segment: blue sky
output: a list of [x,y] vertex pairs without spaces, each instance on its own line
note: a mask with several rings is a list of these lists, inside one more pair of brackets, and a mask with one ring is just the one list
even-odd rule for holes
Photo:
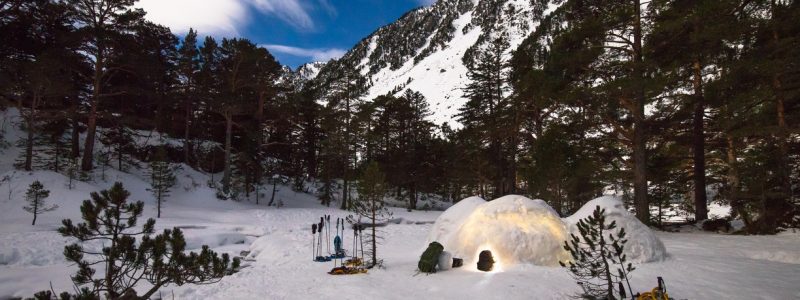
[[392,22],[411,9],[433,3],[436,0],[141,0],[137,5],[147,11],[150,20],[170,27],[175,34],[184,35],[191,26],[199,31],[200,35],[210,35],[218,38],[227,37],[244,37],[268,48],[281,63],[294,67],[310,61],[323,61],[340,56],[363,38],[378,28]]

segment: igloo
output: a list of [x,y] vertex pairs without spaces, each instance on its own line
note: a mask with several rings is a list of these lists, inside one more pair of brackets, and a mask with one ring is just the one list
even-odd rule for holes
[[499,267],[520,263],[529,263],[537,265],[553,266],[558,265],[558,260],[565,260],[569,258],[561,243],[569,237],[568,228],[555,211],[542,200],[532,200],[522,196],[508,195],[489,202],[473,200],[463,205],[457,204],[452,208],[455,212],[445,211],[434,224],[434,231],[428,239],[438,241],[456,257],[464,258],[465,264],[473,265],[480,251],[491,250]]
[[569,239],[570,233],[577,233],[576,222],[592,212],[597,205],[605,208],[608,219],[615,221],[628,232],[628,241],[625,251],[631,262],[645,262],[663,259],[667,253],[661,242],[650,230],[625,209],[621,201],[615,197],[602,197],[589,202],[572,216],[563,219],[548,205],[542,200],[533,200],[519,195],[509,195],[488,202],[478,197],[471,197],[461,201],[442,213],[433,226],[427,242],[437,241],[456,257],[464,258],[465,265],[474,267],[479,253],[484,250],[491,250],[497,262],[497,271],[506,266],[523,263],[544,266],[557,266],[559,261],[564,261],[571,258],[563,248],[563,242]]

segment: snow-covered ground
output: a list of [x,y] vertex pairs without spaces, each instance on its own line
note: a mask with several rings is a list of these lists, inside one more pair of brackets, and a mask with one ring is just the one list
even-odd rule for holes
[[[430,275],[416,275],[416,264],[435,220],[441,213],[394,209],[395,216],[403,221],[383,228],[385,243],[378,248],[379,256],[385,260],[384,268],[363,275],[333,276],[327,274],[334,264],[312,262],[310,224],[325,214],[344,218],[347,213],[334,208],[319,207],[312,195],[296,193],[282,187],[279,195],[285,204],[282,208],[215,200],[212,190],[203,185],[203,174],[185,171],[179,176],[180,184],[164,207],[164,216],[156,222],[158,228],[183,227],[191,250],[207,244],[216,250],[237,255],[242,251],[251,251],[241,271],[215,284],[199,286],[170,286],[163,290],[164,296],[179,299],[321,299],[325,298],[404,299],[423,297],[442,299],[565,299],[577,292],[578,288],[562,268],[527,265],[503,266],[502,272],[482,273],[470,266]],[[638,265],[632,283],[636,290],[644,291],[655,285],[657,275],[665,278],[670,294],[678,299],[799,299],[800,292],[800,233],[785,233],[775,236],[739,236],[699,233],[658,233],[657,237],[664,243],[668,253],[666,260]],[[79,219],[78,206],[90,191],[110,186],[111,181],[92,184],[80,183],[72,190],[65,188],[63,176],[51,172],[17,173],[16,180],[0,185],[0,217],[3,221],[0,227],[0,298],[29,296],[36,291],[48,288],[51,281],[56,290],[72,290],[68,277],[75,269],[66,263],[61,253],[68,240],[54,232],[62,218]],[[23,188],[35,178],[42,181],[51,192],[50,201],[61,206],[58,210],[42,215],[35,226],[30,225],[31,216],[21,209]],[[145,215],[153,217],[155,213],[152,197],[145,191],[147,184],[137,176],[112,171],[111,180],[123,180],[135,199],[147,202]],[[7,198],[9,185],[13,187],[11,200]],[[349,245],[351,236],[346,235],[344,245]]]
[[[163,209],[162,218],[157,220],[157,229],[181,227],[186,235],[189,249],[198,249],[205,243],[217,251],[238,255],[243,251],[249,251],[241,271],[214,284],[204,285],[168,286],[162,290],[161,296],[168,299],[477,299],[568,299],[580,290],[563,268],[524,264],[503,266],[500,272],[481,273],[471,265],[430,275],[416,274],[417,263],[440,212],[393,209],[397,222],[381,228],[385,241],[378,249],[378,256],[384,260],[384,268],[371,270],[366,275],[332,276],[327,274],[334,264],[312,262],[310,225],[326,213],[334,218],[347,216],[348,212],[320,206],[314,196],[281,187],[277,196],[285,205],[279,208],[245,202],[219,201],[214,196],[214,190],[207,186],[208,175],[185,168],[178,173],[178,183]],[[78,183],[70,190],[63,175],[51,172],[31,172],[13,171],[10,166],[17,154],[15,147],[0,152],[0,177],[10,178],[0,184],[0,299],[31,296],[34,292],[52,287],[57,291],[73,291],[69,278],[76,269],[65,261],[62,254],[63,247],[72,242],[55,232],[63,218],[79,219],[79,205],[91,192],[110,187],[114,181],[122,181],[132,194],[131,199],[145,201],[145,217],[155,217],[155,203],[147,188],[147,175],[135,169],[128,173],[109,170],[105,181],[96,176],[94,181]],[[631,283],[636,291],[650,290],[655,284],[657,275],[665,278],[669,294],[677,299],[800,299],[800,233],[787,232],[774,236],[737,236],[698,232],[684,233],[655,232],[667,250],[667,259],[637,265]],[[51,192],[48,202],[61,206],[55,211],[40,215],[35,226],[30,225],[32,216],[22,210],[24,191],[33,180],[40,180]],[[349,248],[352,236],[348,230],[343,244]],[[19,133],[7,127],[6,138],[12,138]]]

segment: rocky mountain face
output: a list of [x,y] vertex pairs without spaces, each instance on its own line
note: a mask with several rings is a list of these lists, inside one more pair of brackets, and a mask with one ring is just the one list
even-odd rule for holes
[[283,66],[282,74],[278,81],[278,85],[287,85],[294,89],[300,89],[304,87],[306,83],[316,78],[320,71],[326,64],[326,62],[311,62],[302,65],[293,70],[288,66]]
[[468,83],[467,71],[475,52],[481,49],[493,37],[499,34],[507,34],[510,46],[507,51],[508,56],[536,27],[543,16],[556,8],[563,0],[439,0],[435,4],[410,11],[394,22],[377,30],[362,40],[341,58],[324,65],[313,81],[320,99],[324,99],[329,86],[346,73],[364,77],[357,82],[366,82],[360,91],[365,101],[387,93],[401,93],[407,89],[418,91],[426,97],[433,112],[432,120],[438,124],[447,123],[458,126],[453,116],[466,101],[463,96],[462,88]]

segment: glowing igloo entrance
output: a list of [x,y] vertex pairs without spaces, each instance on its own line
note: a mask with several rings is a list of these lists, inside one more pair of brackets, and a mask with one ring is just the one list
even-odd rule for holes
[[569,238],[571,231],[577,234],[576,221],[599,205],[605,209],[609,221],[616,220],[618,225],[627,229],[629,241],[625,251],[631,262],[643,262],[662,259],[666,254],[664,246],[652,232],[625,209],[620,200],[614,197],[602,197],[589,202],[573,216],[562,219],[551,207],[541,200],[533,200],[522,196],[508,195],[489,202],[477,197],[464,199],[443,213],[436,221],[428,238],[428,242],[437,241],[456,257],[463,258],[465,266],[471,269],[477,269],[476,264],[480,252],[486,250],[491,251],[495,261],[493,271],[502,271],[504,267],[521,263],[545,266],[557,266],[559,261],[565,261],[571,257],[563,248],[563,242]]

